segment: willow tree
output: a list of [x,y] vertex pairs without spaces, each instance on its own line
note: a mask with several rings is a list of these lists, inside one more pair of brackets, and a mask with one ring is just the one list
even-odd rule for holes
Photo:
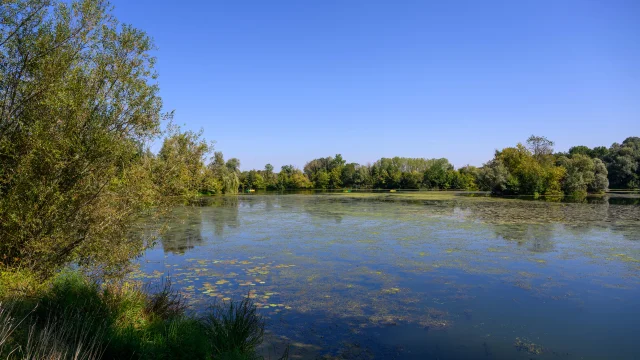
[[164,139],[162,147],[157,158],[157,165],[154,172],[155,182],[158,186],[159,194],[167,196],[179,196],[189,199],[198,196],[200,192],[208,192],[213,186],[207,182],[206,168],[204,162],[205,158],[213,149],[213,145],[202,138],[202,132],[182,131],[176,126],[169,126],[168,136]]
[[218,151],[214,153],[213,161],[208,166],[211,176],[213,176],[215,180],[221,184],[221,191],[226,194],[237,194],[241,183],[239,176],[241,171],[239,169],[240,163],[239,159],[233,158],[225,163],[223,153]]
[[127,237],[131,222],[148,201],[145,165],[141,165],[144,144],[158,133],[162,105],[155,80],[154,59],[150,54],[153,44],[145,33],[127,25],[120,25],[110,13],[107,2],[100,0],[59,1],[37,0],[4,0],[0,6],[0,266],[30,268],[46,274],[70,262],[116,269],[143,248],[142,242]]

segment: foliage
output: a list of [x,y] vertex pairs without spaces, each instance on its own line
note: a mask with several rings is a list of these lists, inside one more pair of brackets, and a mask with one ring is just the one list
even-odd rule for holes
[[490,191],[495,194],[503,194],[507,189],[507,183],[511,176],[508,170],[501,159],[496,158],[487,163],[479,170],[478,177],[478,184],[481,189]]
[[168,135],[165,139],[157,157],[156,164],[153,174],[160,193],[165,196],[181,196],[187,198],[191,198],[204,191],[215,191],[216,185],[207,181],[207,172],[204,164],[205,158],[212,150],[213,146],[202,139],[202,130],[198,133],[191,131],[182,131],[176,126],[169,126]]
[[336,154],[335,158],[331,157],[321,158],[312,160],[304,166],[304,173],[307,177],[310,180],[314,183],[314,187],[320,189],[336,189],[341,187],[343,183],[343,170],[345,167],[345,161],[340,154]]
[[551,158],[553,151],[554,142],[550,140],[543,136],[539,136],[531,135],[527,140],[528,149],[529,149],[533,156],[539,162],[543,163],[548,162]]
[[640,137],[629,137],[620,144],[614,143],[610,148],[607,155],[601,159],[606,163],[609,176],[609,181],[611,186],[615,188],[636,188],[640,187]]
[[242,187],[246,189],[266,189],[267,183],[264,178],[259,172],[255,170],[247,171],[241,174],[241,179]]
[[588,191],[595,193],[601,193],[607,190],[609,186],[608,173],[606,166],[603,161],[598,158],[593,158],[594,166],[594,177],[592,182],[588,186]]
[[558,163],[566,169],[566,175],[563,182],[563,189],[566,194],[577,195],[586,194],[588,188],[595,180],[595,166],[592,159],[585,155],[577,153],[570,158],[563,157],[559,158]]
[[82,0],[70,2],[11,0],[2,4],[0,27],[0,238],[0,265],[31,268],[45,275],[72,261],[91,266],[102,264],[107,268],[115,269],[140,251],[143,245],[126,237],[133,220],[148,203],[148,191],[137,184],[140,173],[144,144],[158,133],[162,105],[155,82],[154,58],[148,53],[154,48],[150,38],[135,28],[119,24],[107,11],[107,2],[100,0]]
[[276,188],[280,190],[286,190],[305,189],[312,188],[313,184],[300,170],[296,168],[292,165],[286,165],[281,167],[280,173],[278,173],[276,181]]
[[211,181],[220,184],[218,191],[227,194],[237,194],[241,183],[239,175],[240,175],[240,161],[235,158],[230,159],[225,163],[222,152],[215,152],[213,160],[208,166]]
[[[614,143],[608,148],[604,146],[600,146],[592,148],[585,146],[575,146],[569,149],[569,154],[558,154],[558,156],[564,155],[569,157],[578,154],[584,155],[593,159],[597,174],[595,182],[589,191],[598,192],[602,191],[610,185],[614,188],[627,188],[631,189],[640,187],[640,137],[629,137],[622,142],[622,144]],[[603,169],[602,165],[603,163],[607,170]],[[595,160],[600,160],[602,164],[601,163]]]
[[583,196],[589,192],[603,192],[608,188],[607,170],[603,162],[598,159],[591,159],[587,154],[591,153],[587,147],[574,147],[566,154],[553,154],[552,142],[544,137],[532,136],[527,141],[528,147],[519,144],[515,147],[507,148],[496,152],[494,159],[483,166],[478,173],[478,183],[482,189],[489,190],[496,194],[535,195],[556,195],[569,194],[573,196]]

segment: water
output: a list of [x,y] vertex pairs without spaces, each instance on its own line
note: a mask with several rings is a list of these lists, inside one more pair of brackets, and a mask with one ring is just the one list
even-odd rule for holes
[[142,258],[135,278],[154,279],[169,273],[177,286],[199,311],[214,299],[238,299],[249,294],[268,318],[267,349],[281,349],[284,343],[291,344],[293,358],[335,357],[353,359],[387,358],[408,359],[568,359],[639,358],[640,310],[640,207],[628,201],[599,201],[577,204],[432,194],[327,194],[323,195],[250,195],[210,199],[203,207],[176,207],[167,234]]

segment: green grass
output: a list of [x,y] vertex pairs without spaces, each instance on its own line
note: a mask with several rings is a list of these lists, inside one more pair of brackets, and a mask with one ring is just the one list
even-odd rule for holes
[[263,319],[257,314],[257,310],[250,299],[246,298],[240,302],[236,303],[231,302],[228,306],[223,303],[222,305],[214,305],[205,319],[209,339],[215,353],[224,357],[237,358],[242,358],[246,355],[255,357],[254,350],[258,345],[262,343],[265,324]]
[[[76,272],[64,272],[45,284],[38,286],[25,286],[31,280],[28,276],[6,275],[0,276],[0,295],[0,358],[5,359],[139,359],[255,359],[259,357],[255,349],[263,341],[264,321],[249,298],[236,302],[213,304],[206,316],[199,317],[189,312],[183,299],[171,289],[171,281],[166,281],[156,287],[143,287],[127,283],[109,284],[99,284]],[[28,288],[31,292],[17,292],[12,289]]]

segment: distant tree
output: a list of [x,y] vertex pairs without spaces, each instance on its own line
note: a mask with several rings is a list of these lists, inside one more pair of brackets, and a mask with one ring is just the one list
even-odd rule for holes
[[209,171],[215,182],[220,183],[220,191],[226,194],[237,194],[242,184],[240,180],[240,174],[239,167],[241,162],[237,159],[233,158],[226,162],[224,160],[223,152],[215,152],[213,159],[209,165],[208,164]]
[[400,187],[404,189],[418,189],[422,187],[423,174],[416,171],[410,172],[403,172],[400,182]]
[[607,190],[609,185],[608,174],[607,168],[603,161],[598,158],[593,159],[594,165],[594,176],[593,180],[588,187],[588,191],[596,193],[601,193]]
[[507,188],[508,180],[511,176],[507,168],[500,159],[493,159],[484,165],[478,172],[478,185],[481,190],[487,190],[497,194],[502,194],[506,192],[508,188]]
[[373,186],[372,168],[371,165],[362,165],[357,168],[357,172],[354,177],[354,186],[358,188],[372,188]]
[[571,156],[576,154],[580,154],[585,155],[590,157],[594,157],[592,151],[589,147],[580,145],[582,146],[575,146],[570,148],[569,151],[569,155]]
[[280,190],[287,190],[308,189],[313,187],[313,184],[303,172],[291,165],[285,165],[281,167],[281,170],[277,177],[276,187]]
[[600,146],[598,147],[593,148],[591,152],[592,156],[598,158],[602,160],[608,155],[609,151],[608,147]]
[[458,189],[471,190],[478,190],[478,182],[479,170],[476,166],[467,165],[458,169],[459,179],[459,185]]
[[543,136],[539,136],[531,135],[527,140],[527,144],[529,149],[533,155],[537,160],[541,162],[553,154],[553,150],[554,142],[550,140]]
[[265,172],[269,175],[273,173],[274,167],[270,164],[266,164],[265,167]]
[[264,170],[264,176],[265,184],[267,189],[275,189],[276,187],[276,177],[274,173],[274,167],[270,164],[266,164]]
[[205,184],[205,170],[204,159],[214,147],[202,138],[202,131],[196,133],[192,131],[181,131],[179,127],[175,126],[169,126],[169,136],[165,138],[157,159],[158,163],[154,173],[154,177],[159,190],[162,195],[173,196],[193,197],[198,195],[200,191],[207,187]]
[[453,170],[453,165],[451,165],[447,159],[442,158],[432,160],[428,167],[424,172],[423,177],[423,182],[427,188],[438,189],[447,189],[452,185],[447,181],[451,179],[451,174],[449,174],[449,171]]
[[236,158],[232,158],[228,160],[225,165],[230,172],[238,172],[240,167],[240,160]]
[[335,189],[342,187],[342,168],[341,166],[339,167],[334,167],[329,173],[330,188]]
[[253,189],[266,189],[266,183],[262,175],[258,171],[254,170],[249,170],[251,171],[244,172],[242,178],[243,187],[248,190]]
[[322,170],[315,173],[314,176],[313,180],[314,184],[317,189],[326,189],[330,187],[330,177],[326,170]]
[[344,166],[342,170],[341,181],[343,186],[346,187],[353,187],[356,183],[356,175],[358,174],[358,170],[357,170],[359,165],[356,163],[351,163],[344,165]]
[[332,170],[334,168],[339,168],[343,167],[346,163],[347,162],[343,159],[341,154],[336,154],[335,158],[334,158],[332,163],[331,166]]
[[476,166],[467,165],[457,170],[462,178],[463,185],[462,189],[471,190],[478,190],[479,187],[478,182],[479,174],[479,170]]
[[609,177],[610,186],[614,188],[636,188],[640,187],[640,138],[636,137],[629,137],[621,144],[614,143],[610,148],[607,155],[603,159],[607,166]]

